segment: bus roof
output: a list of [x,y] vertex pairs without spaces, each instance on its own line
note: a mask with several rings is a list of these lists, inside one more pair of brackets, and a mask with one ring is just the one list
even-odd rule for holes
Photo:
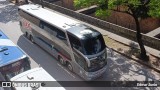
[[[32,81],[34,84],[34,81],[37,81],[42,82],[46,85],[43,87],[39,87],[36,89],[41,90],[64,90],[66,89],[62,87],[58,82],[56,84],[56,79],[53,78],[46,70],[41,67],[36,67],[38,68],[34,68],[30,70],[24,72],[20,74],[15,76],[12,78],[11,77],[11,81],[23,81],[21,82],[26,81],[26,82],[28,81]],[[32,88],[30,87],[16,87],[16,90],[32,90]],[[47,81],[51,81],[55,84],[50,84],[52,83]],[[53,86],[50,86],[51,85]]]
[[40,19],[41,20],[42,20],[61,29],[67,31],[71,33],[79,38],[87,38],[85,34],[88,33],[92,33],[93,37],[95,35],[101,34],[100,33],[92,28],[85,25],[73,19],[67,17],[63,15],[59,14],[56,12],[45,9],[40,6],[35,5],[31,4],[29,4],[25,5],[19,6],[19,10],[20,8],[21,10],[26,12]]
[[66,29],[73,27],[71,26],[75,26],[80,23],[76,21],[65,16],[61,15],[57,13],[54,13],[54,11],[52,11],[45,9],[40,6],[34,5],[32,4],[28,4],[26,5],[19,6],[19,10],[20,9],[40,19],[41,20],[42,20],[61,29],[64,30],[68,30]]
[[0,29],[0,67],[7,65],[22,59],[22,58],[26,57],[26,54],[17,46],[3,33]]
[[89,34],[93,36],[91,37],[94,37],[100,34],[101,33],[97,31],[90,27],[83,24],[80,24],[80,25],[73,27],[67,30],[67,31],[76,36],[80,39],[85,39],[89,38],[89,36],[88,38]]

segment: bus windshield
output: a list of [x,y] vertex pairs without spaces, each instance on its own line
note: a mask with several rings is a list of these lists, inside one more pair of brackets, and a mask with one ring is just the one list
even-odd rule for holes
[[20,74],[21,73],[30,69],[30,62],[28,58],[29,57],[26,57],[22,59],[12,63],[11,64],[0,67],[0,71],[6,80],[10,81],[10,79],[16,75]]
[[87,55],[91,55],[96,54],[100,52],[105,49],[105,45],[104,40],[102,36],[103,35],[99,35],[96,37],[90,37],[84,40],[83,39],[84,47],[84,54]]

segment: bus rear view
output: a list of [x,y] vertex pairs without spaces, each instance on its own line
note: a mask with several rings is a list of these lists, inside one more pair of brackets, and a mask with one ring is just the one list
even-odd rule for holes
[[6,81],[10,81],[11,78],[16,75],[29,69],[30,69],[30,63],[29,59],[25,53],[17,46],[0,30],[0,72],[1,76],[2,76],[4,77],[0,77],[2,79],[0,80]]

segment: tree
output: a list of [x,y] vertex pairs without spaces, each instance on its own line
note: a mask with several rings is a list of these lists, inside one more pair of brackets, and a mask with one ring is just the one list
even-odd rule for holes
[[[148,60],[148,56],[146,55],[146,51],[144,45],[142,41],[142,37],[140,29],[140,25],[139,20],[149,17],[160,17],[160,2],[157,0],[74,0],[74,5],[77,7],[88,7],[92,5],[97,5],[98,7],[98,9],[96,11],[96,16],[104,18],[103,17],[109,16],[111,11],[115,11],[128,14],[132,16],[134,18],[136,26],[137,33],[136,34],[137,41],[139,45],[141,51],[140,55],[143,60]],[[118,9],[116,8],[117,6],[121,8],[122,9]]]

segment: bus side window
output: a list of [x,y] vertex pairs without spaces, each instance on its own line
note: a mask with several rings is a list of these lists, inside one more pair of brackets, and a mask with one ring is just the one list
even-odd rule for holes
[[55,27],[50,25],[50,30],[51,32],[50,33],[56,37],[61,40],[67,45],[68,45],[65,33],[59,29]]
[[51,25],[48,24],[44,22],[43,25],[43,29],[49,33],[51,33],[52,29],[51,31]]
[[79,40],[73,36],[69,34],[68,33],[69,40],[71,44],[71,46],[75,48],[81,52],[82,52],[82,48],[81,44]]
[[84,59],[75,59],[75,60],[82,68],[86,70],[86,63]]
[[76,63],[86,71],[88,70],[87,65],[87,63],[85,59],[79,55],[78,56],[74,55],[75,57],[75,59]]
[[56,37],[62,40],[66,40],[66,38],[65,33],[59,30],[57,30],[57,34]]
[[43,22],[44,21],[40,21],[39,27],[43,29],[44,29]]

